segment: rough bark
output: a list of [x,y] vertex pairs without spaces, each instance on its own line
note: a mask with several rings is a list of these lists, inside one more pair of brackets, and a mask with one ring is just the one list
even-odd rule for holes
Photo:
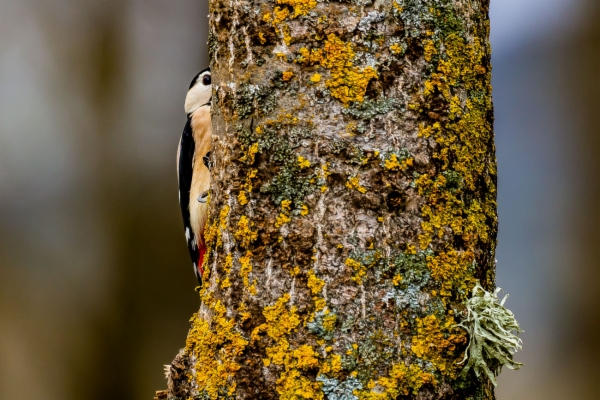
[[213,103],[213,174],[207,242],[209,251],[199,313],[193,317],[187,343],[168,372],[171,398],[304,399],[494,399],[489,382],[460,374],[467,333],[455,326],[464,311],[463,303],[478,280],[488,290],[494,287],[494,254],[497,226],[496,203],[496,171],[493,138],[493,110],[491,98],[488,0],[382,0],[359,2],[318,2],[314,0],[212,0],[210,48],[215,89]]

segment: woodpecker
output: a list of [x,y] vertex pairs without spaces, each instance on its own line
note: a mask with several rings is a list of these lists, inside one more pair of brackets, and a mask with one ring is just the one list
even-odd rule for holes
[[204,239],[204,233],[207,216],[207,205],[210,183],[209,161],[211,146],[212,129],[210,116],[212,91],[210,67],[197,74],[191,82],[185,101],[185,112],[187,116],[187,121],[180,140],[177,153],[177,169],[179,189],[179,199],[183,220],[185,235],[195,274],[200,285],[202,281],[204,256],[206,251]]

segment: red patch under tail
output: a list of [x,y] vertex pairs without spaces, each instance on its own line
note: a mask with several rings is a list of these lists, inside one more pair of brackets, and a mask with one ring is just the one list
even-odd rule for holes
[[198,271],[200,275],[200,277],[202,277],[204,273],[203,264],[204,260],[204,256],[206,252],[206,248],[203,244],[202,246],[199,246],[199,252],[198,267]]

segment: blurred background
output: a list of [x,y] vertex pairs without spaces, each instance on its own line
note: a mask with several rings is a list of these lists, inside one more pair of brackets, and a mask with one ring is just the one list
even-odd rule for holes
[[[190,79],[206,65],[207,0],[53,0],[0,0],[0,397],[8,399],[151,399],[155,390],[167,387],[161,366],[173,360],[187,333],[188,319],[198,307],[193,275],[181,231],[175,179],[175,150],[184,122],[183,101]],[[492,33],[499,189],[498,285],[511,294],[508,304],[524,328],[525,351],[515,357],[527,365],[519,372],[506,371],[500,376],[499,400],[600,399],[600,239],[600,6],[591,0],[492,0]]]

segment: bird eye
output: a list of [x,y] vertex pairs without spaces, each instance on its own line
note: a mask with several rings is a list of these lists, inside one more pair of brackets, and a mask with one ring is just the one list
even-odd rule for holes
[[203,85],[210,85],[211,83],[211,75],[209,74],[205,75],[204,74],[202,81]]

